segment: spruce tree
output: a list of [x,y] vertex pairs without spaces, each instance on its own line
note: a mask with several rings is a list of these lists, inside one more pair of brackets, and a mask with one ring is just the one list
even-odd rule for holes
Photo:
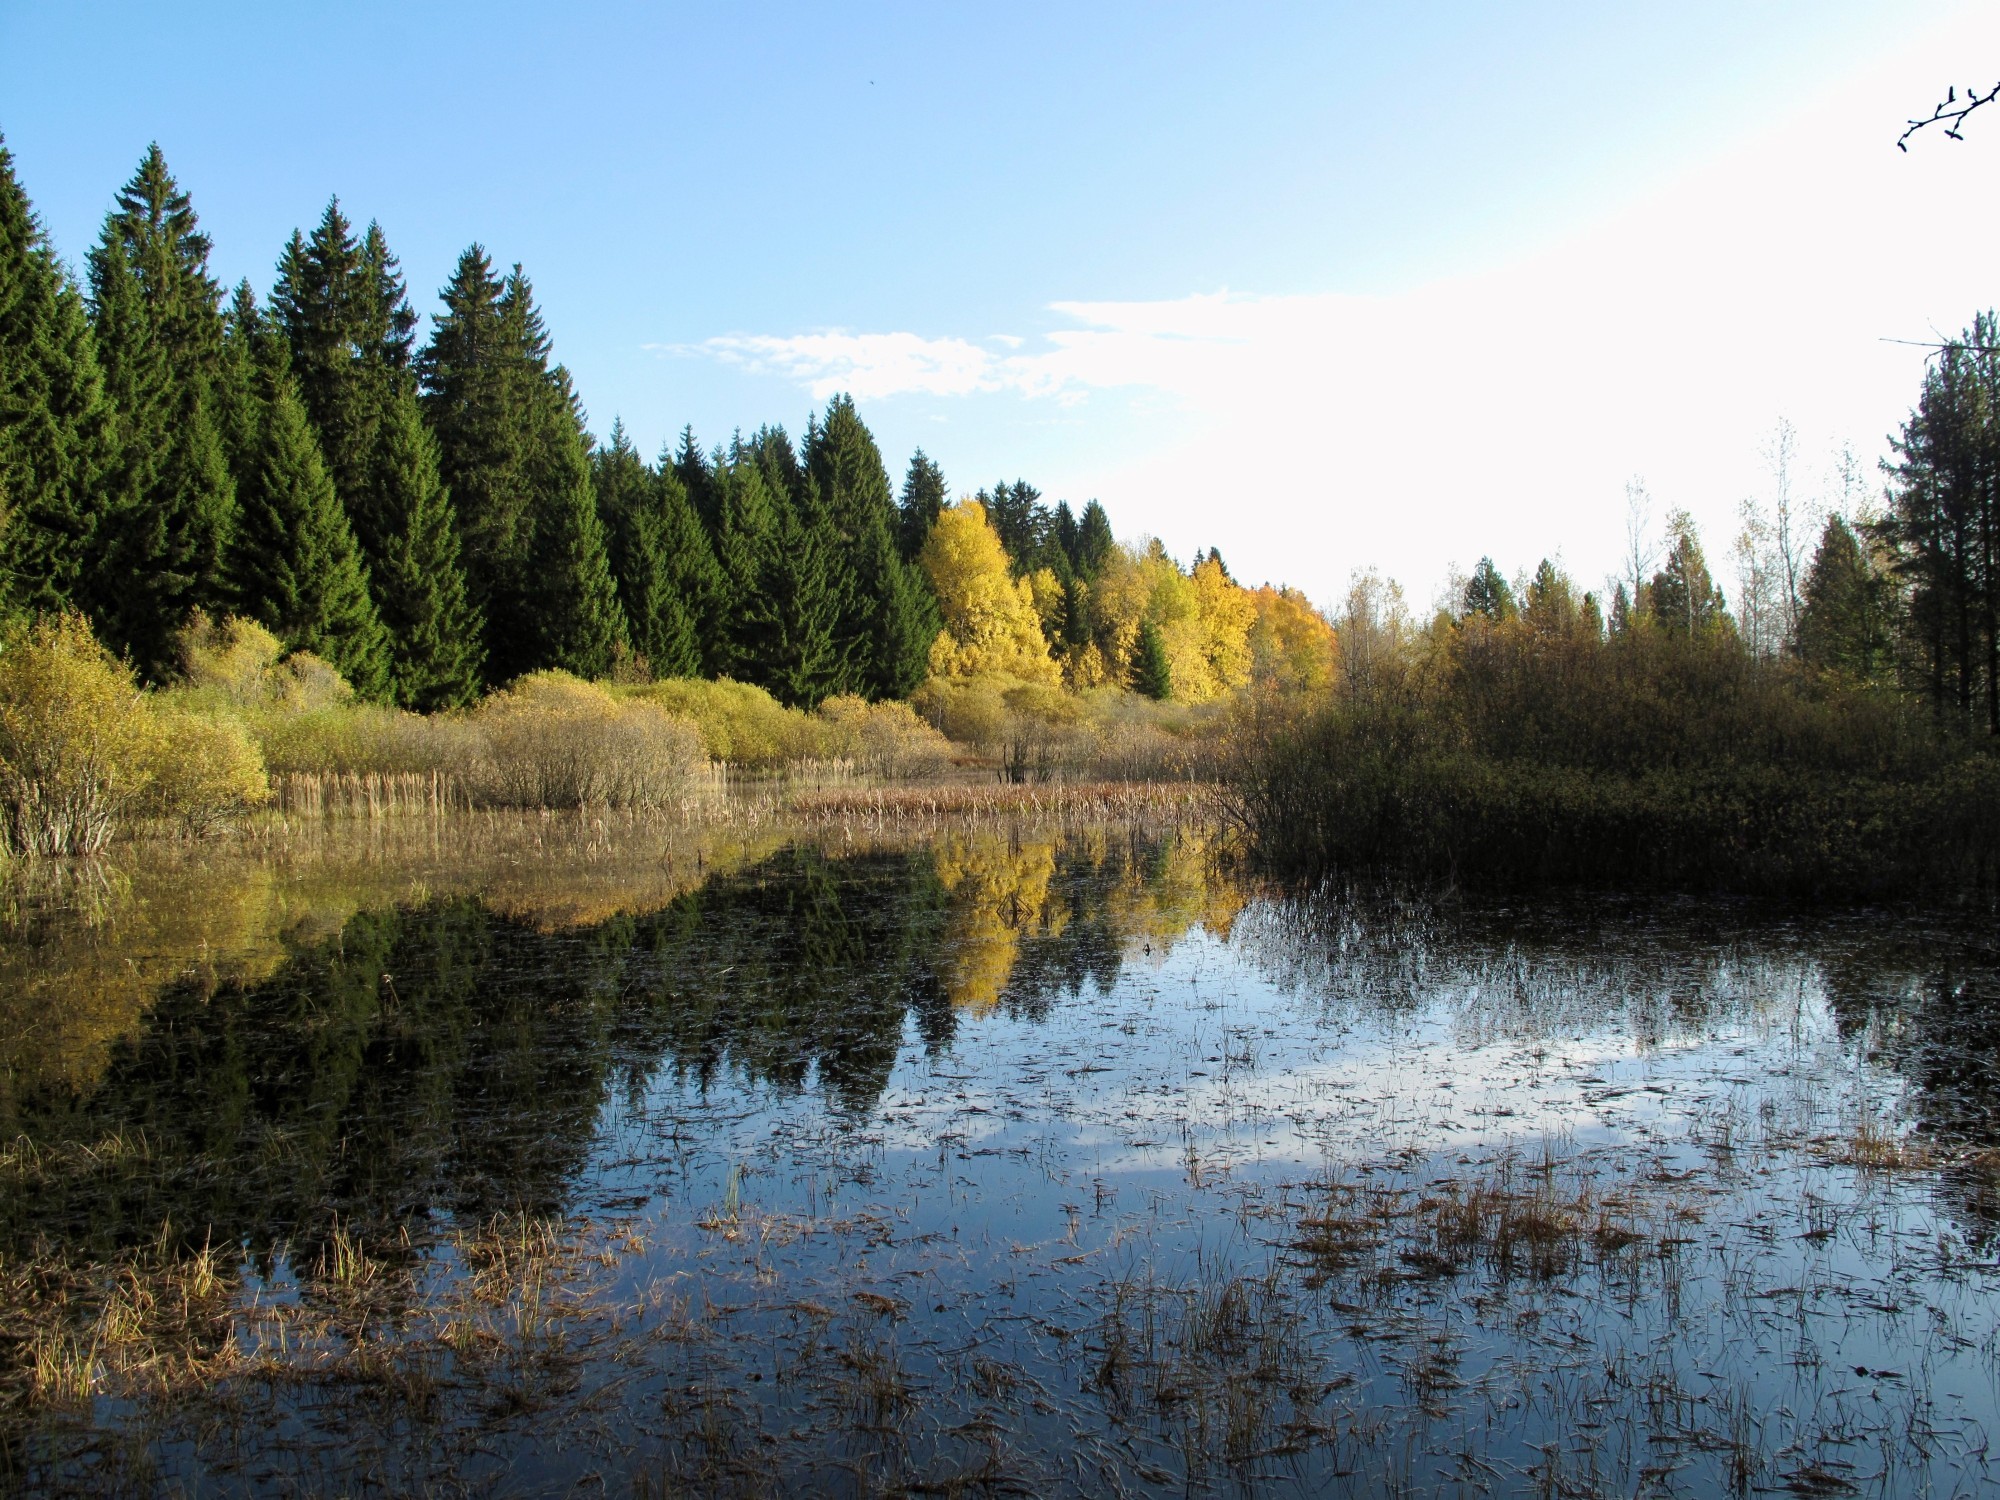
[[1079,577],[1091,582],[1098,577],[1115,547],[1115,540],[1106,512],[1101,504],[1093,499],[1086,506],[1079,521],[1076,554],[1076,571]]
[[[770,495],[795,507],[809,504],[808,477],[806,469],[783,426],[766,424],[758,429],[747,442],[738,442],[734,456],[740,461],[745,458],[758,464]],[[813,440],[813,424],[809,421],[808,444]]]
[[380,613],[390,636],[395,700],[404,707],[426,712],[465,705],[479,694],[482,660],[482,623],[468,596],[453,511],[439,477],[436,444],[423,421],[412,381],[403,374],[379,425],[373,489],[383,498],[392,523],[382,562],[373,576]]
[[544,453],[539,455],[528,593],[532,647],[527,665],[557,667],[587,679],[608,676],[619,646],[626,642],[625,628],[580,433],[576,429],[567,403],[558,409],[552,403],[545,415]]
[[1877,676],[1888,663],[1887,581],[1873,568],[1859,538],[1843,518],[1837,515],[1828,518],[1807,574],[1797,642],[1800,655],[1809,667],[1865,681]]
[[440,476],[450,494],[456,516],[472,604],[486,622],[487,670],[500,681],[533,665],[519,643],[527,625],[527,553],[532,533],[527,451],[532,440],[532,371],[503,302],[505,287],[482,248],[476,244],[463,253],[442,296],[444,307],[417,362],[426,416],[439,445]]
[[864,656],[869,668],[861,688],[871,698],[904,698],[914,691],[926,675],[930,648],[942,624],[934,593],[919,567],[905,563],[885,524],[870,528],[860,574],[862,595],[870,604],[870,636]]
[[879,449],[849,396],[842,395],[830,400],[823,418],[810,431],[805,456],[810,501],[806,521],[821,530],[831,569],[829,584],[835,610],[834,643],[839,664],[834,672],[838,690],[880,694],[883,683],[904,677],[902,666],[885,659],[882,653],[899,651],[891,634],[885,634],[884,600],[901,594],[887,558],[895,554],[899,516]]
[[610,444],[592,457],[592,476],[630,643],[659,677],[683,677],[699,673],[700,657],[693,620],[675,583],[667,546],[662,488],[630,443],[621,421],[614,421]]
[[6,573],[0,580],[0,605],[46,612],[85,604],[85,580],[103,497],[102,482],[110,456],[111,418],[84,300],[58,262],[15,175],[12,157],[0,138],[0,554]]
[[761,591],[765,627],[752,679],[790,707],[812,708],[835,693],[853,690],[849,669],[838,642],[841,593],[835,588],[829,533],[800,507],[786,506],[781,515],[774,548],[767,551]]
[[1461,600],[1461,612],[1464,617],[1479,616],[1495,622],[1513,618],[1517,611],[1512,589],[1489,557],[1482,557],[1464,587]]
[[370,594],[367,571],[289,374],[278,373],[263,393],[263,430],[253,477],[246,489],[236,560],[239,600],[244,610],[263,622],[289,649],[310,651],[333,663],[360,697],[374,702],[388,698],[392,684],[390,644]]
[[663,452],[655,480],[655,512],[659,521],[656,545],[663,563],[667,583],[687,619],[690,635],[687,651],[654,661],[656,675],[719,676],[726,672],[729,649],[728,594],[708,532],[689,499],[671,454]]
[[696,514],[712,538],[716,534],[719,518],[718,500],[713,479],[714,466],[700,447],[690,426],[684,426],[679,436],[678,444],[670,460],[663,453],[661,471],[671,468]]
[[376,224],[358,239],[335,198],[310,237],[294,233],[283,254],[272,296],[273,316],[286,337],[301,398],[319,439],[336,487],[371,563],[378,562],[396,525],[388,499],[375,489],[381,428],[397,390],[397,378],[408,365],[414,321],[397,264]]
[[240,492],[257,461],[263,425],[263,393],[273,372],[286,366],[283,350],[247,279],[239,282],[224,318],[225,330],[217,384],[216,419],[226,461]]
[[218,609],[228,603],[226,561],[236,521],[236,495],[218,427],[217,390],[224,350],[219,288],[208,273],[209,242],[155,144],[117,199],[89,265],[96,344],[114,414],[114,458],[104,482],[108,510],[95,556],[90,603],[113,647],[128,652],[144,672],[157,675],[170,664],[173,636],[192,608]]
[[1163,637],[1157,626],[1146,620],[1139,628],[1132,666],[1132,688],[1138,693],[1156,701],[1165,701],[1173,693],[1171,668]]
[[1683,511],[1672,512],[1667,521],[1669,543],[1665,565],[1652,579],[1646,601],[1652,621],[1670,635],[1694,637],[1732,631],[1722,593],[1714,583],[1703,554],[1692,518]]
[[715,515],[712,540],[717,586],[715,618],[721,633],[707,654],[711,674],[755,681],[777,651],[769,639],[779,627],[767,590],[768,580],[775,570],[785,512],[775,505],[761,472],[752,464],[722,462],[709,473]]
[[940,467],[919,447],[912,456],[901,491],[897,529],[899,548],[905,563],[914,562],[938,515],[949,499],[948,485]]

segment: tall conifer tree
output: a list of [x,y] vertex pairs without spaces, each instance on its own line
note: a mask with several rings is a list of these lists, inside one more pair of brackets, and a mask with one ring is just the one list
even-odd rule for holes
[[774,502],[760,470],[754,464],[723,462],[710,471],[711,494],[716,518],[711,539],[719,584],[716,615],[722,635],[713,648],[710,667],[712,673],[755,682],[775,652],[768,639],[777,628],[767,582],[776,565],[784,514]]
[[1115,539],[1104,507],[1094,499],[1086,505],[1079,522],[1076,555],[1077,574],[1086,580],[1095,580],[1108,560],[1115,546]]
[[424,424],[410,376],[402,374],[380,425],[373,488],[382,497],[392,522],[382,561],[374,574],[374,591],[391,641],[395,699],[402,706],[426,712],[463,705],[477,696],[481,680],[482,624],[467,594],[454,516],[439,477],[436,443]]
[[914,562],[938,515],[949,499],[948,487],[941,467],[919,448],[913,454],[901,491],[898,522],[898,538],[901,554],[905,562]]
[[545,412],[547,450],[540,458],[527,598],[531,609],[531,666],[555,666],[590,679],[609,674],[619,646],[627,639],[582,439],[566,402]]
[[376,489],[382,426],[398,389],[398,376],[408,366],[414,321],[396,261],[376,224],[358,238],[334,199],[310,237],[294,233],[281,259],[272,297],[273,316],[286,335],[301,399],[319,438],[337,490],[371,562],[378,561],[397,525],[389,500]]
[[592,457],[592,479],[607,537],[613,570],[631,644],[659,677],[693,676],[700,671],[700,651],[692,618],[676,586],[668,553],[662,487],[631,444],[621,422],[614,422],[610,444]]
[[389,697],[392,681],[390,643],[370,594],[366,567],[288,372],[280,371],[267,378],[261,440],[253,476],[246,488],[236,559],[242,608],[266,624],[289,648],[314,652],[336,666],[361,698],[378,701]]
[[431,341],[417,358],[426,414],[439,445],[441,477],[453,499],[472,602],[486,622],[487,669],[492,680],[504,680],[534,665],[528,645],[527,557],[533,534],[529,464],[533,433],[534,372],[523,347],[523,330],[505,302],[505,285],[481,246],[465,251],[442,295],[444,310],[433,325]]
[[671,453],[663,452],[655,480],[655,506],[659,521],[657,545],[663,562],[668,584],[684,611],[691,631],[690,654],[670,661],[656,659],[654,666],[657,675],[723,675],[728,669],[729,643],[728,594],[708,531],[690,501]]
[[93,337],[81,295],[58,262],[17,179],[11,155],[0,138],[0,560],[0,605],[45,611],[82,604],[110,448],[111,422]]
[[190,610],[227,604],[226,560],[236,520],[236,498],[218,428],[216,390],[224,350],[219,288],[208,273],[209,241],[155,144],[117,198],[89,267],[97,347],[115,419],[116,457],[106,483],[109,505],[92,604],[113,645],[129,652],[144,671],[157,674],[169,665],[172,637]]
[[810,433],[804,461],[816,514],[808,518],[824,530],[831,569],[830,587],[836,612],[834,638],[840,690],[880,695],[884,684],[904,675],[883,653],[897,654],[902,627],[892,628],[886,610],[908,595],[895,542],[899,518],[878,446],[847,395],[830,400],[824,416]]
[[714,465],[700,447],[690,426],[683,426],[670,462],[663,452],[661,467],[663,471],[671,467],[697,517],[712,537],[716,534],[719,518],[719,504],[713,480]]

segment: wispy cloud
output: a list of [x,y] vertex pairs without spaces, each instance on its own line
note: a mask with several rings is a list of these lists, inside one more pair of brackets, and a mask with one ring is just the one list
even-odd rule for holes
[[705,355],[756,374],[777,376],[805,386],[817,401],[844,390],[862,401],[909,394],[954,397],[1009,389],[1032,395],[1055,393],[1033,367],[1035,361],[992,351],[960,337],[928,337],[910,332],[854,333],[839,329],[796,335],[735,334],[715,337],[674,351]]
[[902,331],[860,333],[839,329],[793,335],[729,334],[691,345],[647,347],[666,352],[716,359],[755,374],[778,377],[805,386],[817,400],[843,390],[862,400],[914,395],[950,397],[1007,391],[1030,397],[1076,400],[1090,390],[1140,386],[1208,399],[1238,388],[1246,367],[1267,368],[1274,350],[1324,340],[1329,319],[1352,320],[1370,305],[1363,299],[1324,297],[1253,298],[1222,292],[1151,302],[1057,302],[1047,310],[1076,324],[1032,340],[1013,334],[994,334],[981,342]]

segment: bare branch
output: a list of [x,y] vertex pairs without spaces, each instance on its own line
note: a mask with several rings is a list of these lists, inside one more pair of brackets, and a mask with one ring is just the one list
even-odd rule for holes
[[1961,102],[1954,87],[1950,88],[1946,99],[1935,106],[1931,117],[1908,120],[1906,129],[1896,141],[1899,150],[1907,152],[1907,140],[1918,131],[1930,125],[1945,123],[1944,136],[1954,140],[1963,140],[1960,128],[1970,114],[2000,97],[2000,82],[1983,94],[1969,88]]

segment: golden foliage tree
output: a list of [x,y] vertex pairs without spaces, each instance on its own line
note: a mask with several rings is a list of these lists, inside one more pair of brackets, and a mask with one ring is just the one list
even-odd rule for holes
[[1299,590],[1288,586],[1279,589],[1266,585],[1248,595],[1255,615],[1247,636],[1252,680],[1284,692],[1320,692],[1332,686],[1338,659],[1338,648],[1332,627]]
[[1005,676],[1028,682],[1055,682],[1059,675],[1042,628],[1033,580],[1013,580],[1005,551],[981,504],[968,499],[941,511],[919,557],[938,600],[944,627],[930,650],[929,671],[936,677]]
[[[1112,681],[1131,684],[1142,627],[1150,625],[1157,631],[1167,653],[1174,701],[1193,703],[1209,701],[1248,683],[1252,672],[1250,633],[1258,615],[1255,600],[1230,577],[1217,555],[1206,555],[1188,572],[1183,572],[1155,538],[1138,547],[1119,547],[1112,553],[1092,590],[1097,655],[1087,669]],[[1080,677],[1085,665],[1080,657],[1072,670],[1072,686],[1085,687],[1095,684]]]

